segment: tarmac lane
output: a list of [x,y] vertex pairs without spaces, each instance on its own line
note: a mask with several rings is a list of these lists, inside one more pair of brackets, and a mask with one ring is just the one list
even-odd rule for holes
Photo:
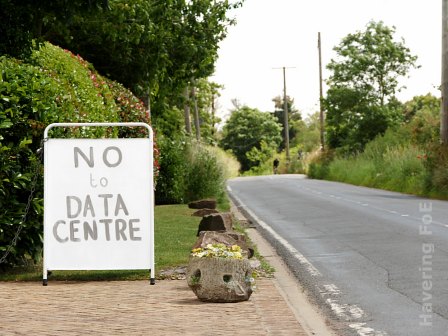
[[370,188],[361,187],[340,183],[308,179],[303,175],[272,175],[266,176],[236,178],[228,181],[228,190],[240,208],[281,256],[283,260],[331,323],[337,324],[338,330],[342,335],[373,336],[448,336],[448,250],[448,202]]

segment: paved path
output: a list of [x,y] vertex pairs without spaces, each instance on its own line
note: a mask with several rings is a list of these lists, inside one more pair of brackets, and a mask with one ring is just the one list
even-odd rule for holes
[[[276,267],[278,278],[263,278],[255,280],[257,288],[248,301],[236,303],[206,303],[199,301],[187,285],[186,280],[160,280],[152,287],[148,281],[85,282],[62,282],[49,280],[49,285],[45,288],[40,282],[0,282],[0,335],[69,335],[168,335],[198,336],[205,335],[257,335],[288,336],[331,335],[317,324],[315,314],[308,312],[311,306],[303,299],[298,300],[303,295],[284,267],[279,263],[272,249],[252,228],[248,233],[257,245],[260,253]],[[240,221],[245,221],[244,216],[232,205],[232,211]]]
[[292,335],[307,335],[300,325],[277,289],[275,279],[257,279],[257,289],[248,301],[236,303],[204,303],[198,300],[194,294],[188,287],[185,280],[161,280],[152,286],[146,281],[86,282],[66,282],[50,281],[46,288],[39,283],[13,282],[0,282],[0,335],[123,335]]

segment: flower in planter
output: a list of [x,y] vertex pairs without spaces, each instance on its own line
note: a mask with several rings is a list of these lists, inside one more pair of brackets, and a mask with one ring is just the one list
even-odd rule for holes
[[243,259],[242,251],[240,246],[236,245],[228,246],[219,242],[218,244],[207,244],[206,247],[193,249],[191,252],[191,257],[204,258],[211,258],[215,257],[220,258]]

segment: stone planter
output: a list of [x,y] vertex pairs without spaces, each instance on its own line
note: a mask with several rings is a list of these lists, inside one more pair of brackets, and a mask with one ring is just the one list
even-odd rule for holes
[[203,258],[191,257],[187,271],[187,282],[189,286],[201,301],[216,302],[236,302],[248,300],[252,292],[250,280],[252,272],[250,262],[246,259],[216,258],[217,257],[207,258]]

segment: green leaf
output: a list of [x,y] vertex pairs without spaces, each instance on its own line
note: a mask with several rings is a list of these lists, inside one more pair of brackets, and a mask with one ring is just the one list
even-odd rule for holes
[[19,147],[20,148],[24,148],[28,146],[30,144],[32,144],[32,140],[30,139],[24,139],[20,142]]
[[11,121],[8,120],[6,120],[0,123],[0,128],[9,128],[14,125],[13,124]]

